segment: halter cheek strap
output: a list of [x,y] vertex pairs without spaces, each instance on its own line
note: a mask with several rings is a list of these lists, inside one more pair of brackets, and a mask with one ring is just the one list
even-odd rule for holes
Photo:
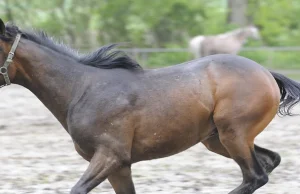
[[0,69],[0,74],[2,74],[4,78],[5,82],[5,84],[1,85],[0,84],[0,88],[11,84],[8,73],[8,68],[10,64],[11,64],[13,60],[12,60],[16,49],[20,40],[21,36],[21,34],[17,34],[17,35],[13,44],[6,60],[4,64]]

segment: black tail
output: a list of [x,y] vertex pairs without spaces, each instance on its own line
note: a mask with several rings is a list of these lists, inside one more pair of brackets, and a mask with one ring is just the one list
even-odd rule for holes
[[288,78],[281,74],[273,72],[269,72],[272,74],[276,81],[279,87],[281,95],[280,104],[278,112],[281,115],[292,115],[291,110],[299,101],[300,103],[300,83],[297,82]]

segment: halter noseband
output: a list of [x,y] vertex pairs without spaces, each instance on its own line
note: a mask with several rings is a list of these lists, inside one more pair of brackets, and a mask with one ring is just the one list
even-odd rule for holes
[[17,34],[17,35],[13,44],[6,60],[4,63],[4,64],[0,69],[0,74],[2,74],[4,78],[5,82],[5,84],[1,85],[0,84],[0,88],[5,87],[3,86],[7,86],[11,84],[8,73],[8,68],[10,64],[11,64],[13,60],[12,61],[14,54],[14,53],[17,47],[21,37],[21,34]]

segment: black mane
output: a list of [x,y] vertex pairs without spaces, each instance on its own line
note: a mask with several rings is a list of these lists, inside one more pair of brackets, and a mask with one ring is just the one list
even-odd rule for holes
[[62,55],[71,57],[77,61],[82,64],[99,68],[107,69],[120,68],[132,70],[142,70],[142,67],[134,60],[130,58],[127,54],[122,51],[113,49],[119,45],[115,44],[112,44],[101,47],[95,51],[91,53],[84,55],[80,55],[75,51],[67,46],[61,43],[56,42],[53,38],[49,37],[45,32],[41,31],[33,32],[35,31],[21,31],[16,25],[6,24],[6,32],[5,36],[0,35],[0,39],[7,41],[12,41],[18,33],[21,33],[23,38],[27,39],[62,54]]

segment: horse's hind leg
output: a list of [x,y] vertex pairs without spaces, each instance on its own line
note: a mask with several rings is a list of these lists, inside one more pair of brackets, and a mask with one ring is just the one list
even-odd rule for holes
[[[234,106],[228,107],[228,104],[220,104],[215,110],[214,119],[216,126],[218,130],[220,142],[221,142],[228,152],[231,158],[235,160],[241,168],[243,176],[243,181],[241,185],[231,192],[233,194],[250,194],[254,192],[254,191],[268,182],[268,176],[266,172],[260,163],[258,158],[255,153],[254,143],[254,139],[269,123],[276,114],[276,107],[269,109],[262,110],[262,109],[255,110],[250,107],[244,106],[244,109],[239,109],[240,106]],[[238,115],[235,113],[245,111],[243,114]],[[259,154],[261,151],[259,148]]]
[[236,129],[229,126],[228,127],[220,128],[220,141],[228,151],[232,159],[236,161],[240,167],[242,171],[243,177],[243,181],[241,185],[237,188],[230,193],[232,194],[250,194],[254,192],[254,191],[268,182],[268,177],[264,170],[260,164],[255,154],[254,150],[253,141],[249,141],[242,136],[240,136]]
[[258,158],[260,163],[263,167],[265,170],[267,174],[269,174],[280,164],[281,158],[279,154],[275,152],[269,150],[258,146],[256,145],[254,145],[255,152]]
[[219,136],[219,134],[215,134],[215,135],[201,142],[206,146],[206,147],[209,151],[219,154],[228,158],[231,158],[230,154],[228,152],[225,147],[224,147],[220,141]]
[[[267,174],[269,174],[280,164],[281,158],[279,154],[275,152],[269,150],[265,148],[260,147],[254,144],[255,152],[259,162],[261,165],[265,170]],[[202,142],[205,145],[207,149],[213,152],[229,158],[231,158],[230,154],[228,152],[221,142],[220,143],[219,135],[217,134],[213,136]]]

